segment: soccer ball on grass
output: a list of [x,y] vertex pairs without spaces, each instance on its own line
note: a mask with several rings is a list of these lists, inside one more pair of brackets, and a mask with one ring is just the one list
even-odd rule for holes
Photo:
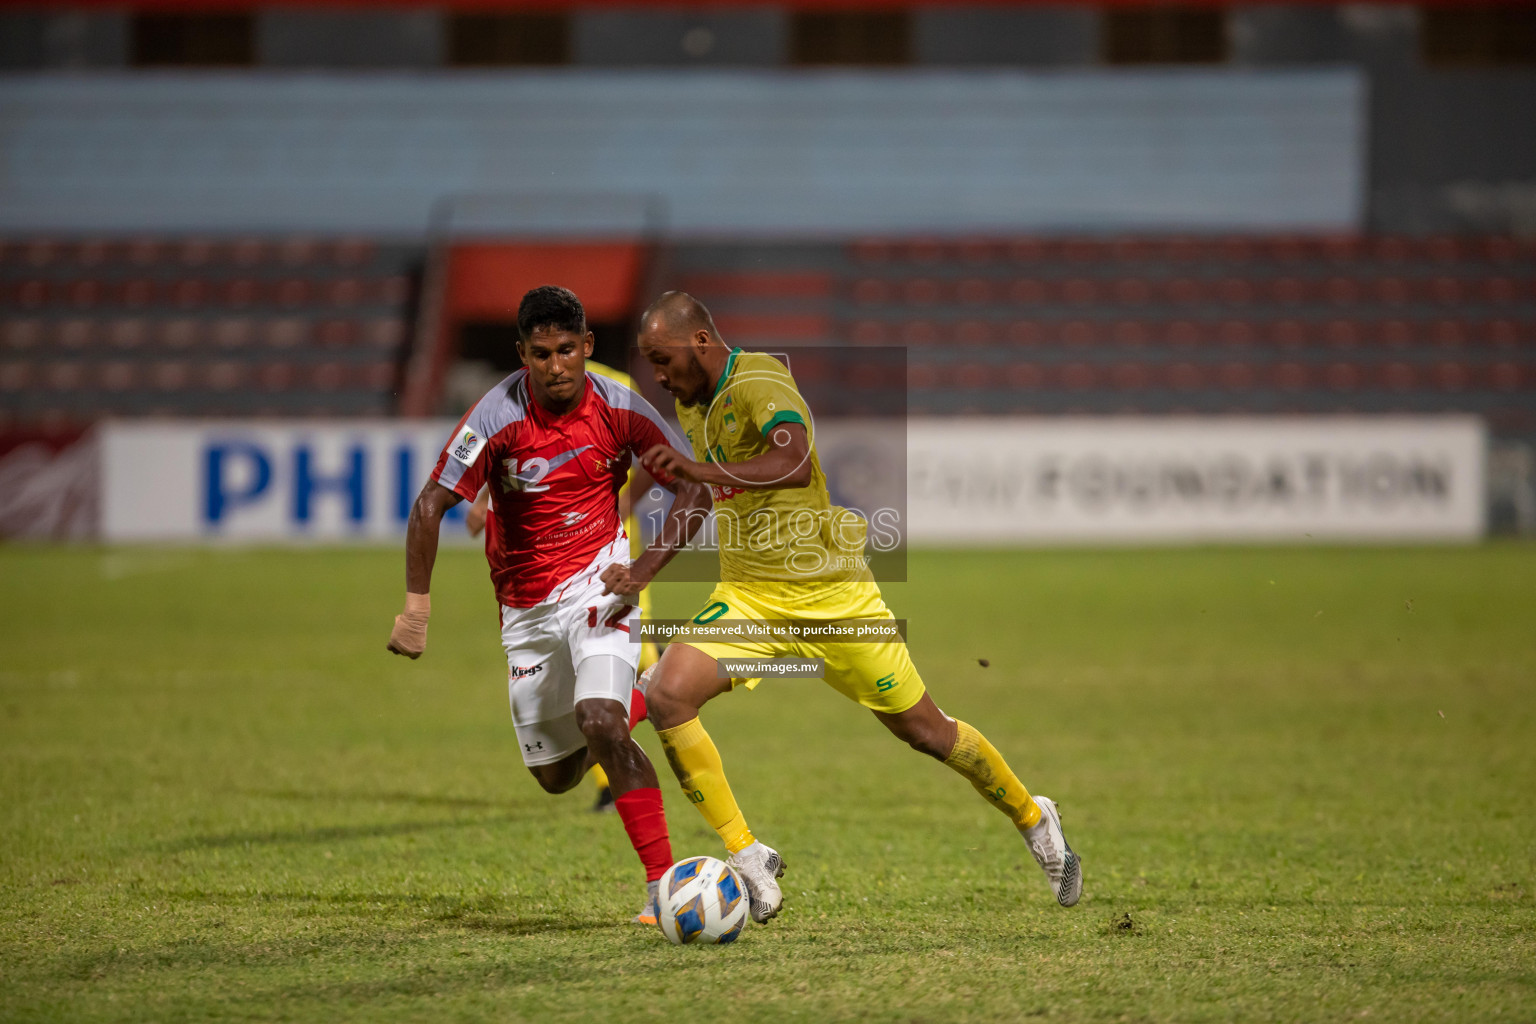
[[712,857],[700,856],[684,859],[674,864],[660,877],[658,889],[657,923],[663,934],[674,944],[702,943],[725,944],[737,939],[748,921],[748,902],[746,888],[735,871],[725,863]]

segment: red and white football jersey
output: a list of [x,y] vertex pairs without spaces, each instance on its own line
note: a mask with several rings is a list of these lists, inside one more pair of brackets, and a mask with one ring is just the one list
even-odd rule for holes
[[591,564],[597,554],[623,532],[616,502],[634,455],[661,443],[686,450],[653,407],[637,393],[595,373],[587,373],[583,397],[574,410],[558,417],[539,406],[529,394],[526,369],[519,369],[492,389],[465,415],[438,460],[431,479],[472,501],[487,482],[493,492],[485,546],[498,601],[508,607],[532,607],[545,601],[556,587]]

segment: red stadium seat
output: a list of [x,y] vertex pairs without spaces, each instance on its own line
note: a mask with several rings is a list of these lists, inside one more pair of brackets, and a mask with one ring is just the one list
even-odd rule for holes
[[1358,345],[1361,339],[1361,333],[1358,325],[1354,321],[1343,319],[1331,320],[1322,327],[1322,339],[1329,345],[1336,348],[1352,348]]
[[[397,370],[393,362],[382,361],[362,364],[357,367],[357,382],[359,386],[370,390],[381,391],[390,389],[395,382]],[[903,380],[902,387],[906,386]]]
[[258,369],[256,375],[259,386],[270,391],[284,391],[292,388],[299,376],[296,368],[293,364],[286,362],[275,362],[263,365]]
[[336,265],[351,268],[361,267],[372,261],[375,257],[377,249],[374,243],[366,239],[344,239],[337,242],[331,250],[331,258]]
[[148,375],[150,386],[161,391],[181,391],[189,387],[194,381],[193,364],[184,360],[172,360],[153,363],[148,367]]
[[1489,369],[1488,375],[1491,386],[1500,391],[1513,391],[1519,389],[1525,376],[1523,368],[1518,364],[1511,362],[1500,362],[1492,365]]
[[1008,297],[1011,302],[1020,304],[1039,303],[1045,301],[1047,293],[1044,283],[1039,280],[1031,278],[1022,278],[1013,282],[1009,290]]
[[1241,362],[1229,362],[1221,365],[1217,370],[1216,378],[1222,388],[1229,391],[1239,391],[1251,389],[1257,381],[1258,375],[1253,365]]
[[295,318],[283,318],[269,321],[265,326],[265,341],[268,346],[276,348],[293,348],[307,343],[310,335],[310,326],[307,321]]
[[1433,370],[1433,378],[1436,386],[1444,391],[1458,392],[1466,389],[1473,379],[1472,368],[1463,363],[1450,361],[1437,363]]
[[1138,363],[1120,363],[1111,367],[1109,371],[1110,382],[1115,388],[1123,390],[1144,390],[1149,386],[1153,378],[1151,373],[1145,365]]
[[1099,327],[1094,321],[1074,320],[1061,325],[1059,331],[1059,339],[1061,343],[1071,346],[1091,346],[1096,344],[1100,339]]
[[1243,321],[1229,320],[1220,324],[1216,333],[1217,338],[1222,344],[1235,347],[1245,347],[1253,344],[1257,338],[1257,333],[1251,324]]
[[1099,382],[1100,373],[1098,368],[1092,364],[1083,362],[1071,362],[1061,366],[1059,375],[1062,386],[1074,390],[1085,390],[1095,387]]
[[202,372],[202,383],[204,387],[217,392],[228,392],[244,386],[250,377],[248,365],[242,362],[230,360],[220,360],[206,365]]
[[190,278],[176,281],[170,288],[171,301],[176,305],[185,308],[191,308],[204,305],[208,301],[210,294],[210,288],[206,281],[196,278]]
[[1407,347],[1413,345],[1415,340],[1415,326],[1406,321],[1398,320],[1389,320],[1380,324],[1378,328],[1378,337],[1381,343],[1396,348]]
[[137,363],[121,360],[114,360],[98,365],[97,385],[101,390],[109,392],[125,392],[135,387],[139,376]]
[[954,336],[956,342],[962,345],[971,346],[985,346],[991,344],[994,339],[994,332],[991,324],[977,320],[965,320],[956,325]]
[[1127,278],[1114,282],[1111,290],[1114,301],[1123,305],[1141,305],[1149,301],[1153,295],[1153,288],[1149,282],[1140,278]]
[[131,308],[140,308],[152,305],[157,301],[157,288],[152,280],[137,278],[124,281],[117,287],[117,301],[120,305]]
[[1272,371],[1272,379],[1275,386],[1285,390],[1297,390],[1307,387],[1310,382],[1311,376],[1308,367],[1303,364],[1292,362],[1284,362],[1275,366]]
[[1031,346],[1041,344],[1045,339],[1045,333],[1041,325],[1034,321],[1021,320],[1011,323],[1007,330],[1007,339],[1010,344]]
[[1328,279],[1323,286],[1323,293],[1327,300],[1336,305],[1354,305],[1360,301],[1362,290],[1358,282],[1350,277],[1335,276]]
[[1520,329],[1518,324],[1512,320],[1501,319],[1489,322],[1485,327],[1487,340],[1492,344],[1501,348],[1516,347],[1520,342]]
[[1204,337],[1204,325],[1194,321],[1180,320],[1168,324],[1165,329],[1164,337],[1167,344],[1180,347],[1192,347],[1200,344]]
[[889,344],[889,334],[888,325],[880,321],[872,320],[862,320],[854,323],[849,333],[849,337],[854,344],[868,346]]
[[349,369],[347,364],[339,362],[326,362],[314,365],[308,376],[308,382],[311,387],[323,391],[336,391],[344,389],[349,383]]
[[1411,301],[1412,291],[1407,281],[1399,277],[1390,276],[1378,278],[1370,282],[1370,293],[1375,301],[1385,304],[1394,305],[1401,305]]
[[185,239],[177,247],[176,260],[184,266],[193,267],[204,267],[215,259],[215,248],[212,242],[205,239]]
[[396,349],[406,341],[406,324],[402,319],[394,317],[380,317],[366,321],[361,328],[364,342],[373,347],[383,349]]
[[274,291],[274,298],[277,304],[290,308],[308,304],[312,301],[312,288],[310,282],[299,278],[290,278],[279,282]]
[[285,239],[279,244],[277,256],[280,262],[290,267],[306,267],[315,262],[319,254],[319,246],[311,239],[300,237]]
[[995,383],[996,375],[995,367],[982,363],[962,363],[956,369],[954,375],[954,386],[962,389],[974,391],[986,389]]
[[102,281],[92,278],[85,278],[70,282],[67,286],[67,301],[69,305],[79,308],[90,308],[102,303],[108,290]]
[[253,278],[242,277],[231,280],[224,284],[219,300],[226,305],[238,308],[248,307],[260,301],[262,294],[260,282]]
[[944,375],[936,364],[924,362],[915,362],[908,365],[908,377],[909,387],[927,389],[939,386]]
[[24,361],[0,361],[0,392],[15,393],[30,389],[36,377],[34,364]]
[[49,291],[48,282],[41,280],[25,280],[15,286],[12,293],[15,304],[20,308],[34,309],[42,307],[49,302]]
[[1099,301],[1101,293],[1098,283],[1089,278],[1074,278],[1066,281],[1063,285],[1061,291],[1062,298],[1065,302],[1076,305],[1084,305]]
[[28,318],[6,320],[0,326],[0,344],[10,350],[25,350],[39,347],[42,343],[44,332],[44,322],[38,319]]
[[961,304],[970,305],[982,305],[994,301],[993,286],[991,281],[981,278],[968,278],[960,282],[956,290],[956,298]]
[[112,347],[122,349],[132,349],[142,347],[149,338],[150,332],[148,323],[143,318],[119,317],[106,322],[106,340]]
[[1453,320],[1441,320],[1435,322],[1430,328],[1430,340],[1437,346],[1454,348],[1463,346],[1467,340],[1467,333],[1464,327],[1460,322]]
[[901,330],[902,343],[914,346],[930,346],[939,344],[943,338],[939,329],[934,323],[927,321],[914,321],[904,325]]
[[1192,391],[1200,389],[1205,383],[1206,379],[1205,369],[1201,365],[1189,362],[1177,362],[1167,367],[1165,375],[1168,385],[1179,391]]
[[211,329],[212,341],[217,347],[227,349],[238,349],[248,347],[254,343],[256,336],[256,322],[248,317],[226,317],[214,322]]
[[1151,339],[1151,333],[1145,324],[1138,321],[1120,321],[1113,326],[1111,334],[1115,344],[1126,347],[1141,347],[1147,345]]
[[355,343],[360,332],[356,323],[349,321],[336,319],[326,321],[320,324],[315,334],[316,339],[319,344],[326,347],[345,347]]
[[1418,375],[1416,367],[1408,362],[1394,361],[1386,364],[1382,371],[1382,380],[1385,386],[1394,391],[1406,391],[1411,390],[1417,385]]
[[1329,365],[1323,372],[1323,380],[1330,389],[1337,391],[1352,391],[1359,387],[1363,376],[1360,370],[1355,364],[1343,362],[1336,362]]
[[855,283],[852,290],[852,297],[854,302],[865,305],[885,304],[891,301],[892,291],[890,283],[882,279],[876,278],[864,278]]
[[926,278],[911,279],[904,283],[901,290],[904,301],[910,305],[926,306],[938,303],[941,299],[943,290],[941,284],[937,280]]
[[159,346],[176,349],[186,349],[197,345],[203,333],[203,326],[200,321],[188,318],[180,318],[160,322],[155,326],[156,340]]
[[1022,362],[1009,364],[1006,368],[1004,378],[1008,387],[1023,389],[1035,389],[1041,387],[1045,381],[1045,375],[1041,367],[1033,363]]
[[268,246],[266,242],[260,239],[249,238],[237,240],[231,247],[230,254],[232,262],[239,266],[247,268],[257,266],[265,262],[268,257]]

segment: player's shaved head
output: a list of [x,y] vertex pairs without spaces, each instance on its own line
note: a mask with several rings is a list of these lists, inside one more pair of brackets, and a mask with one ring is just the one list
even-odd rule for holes
[[640,328],[642,333],[657,332],[663,337],[675,340],[690,338],[700,331],[707,331],[713,341],[720,341],[718,330],[709,311],[702,302],[685,292],[673,290],[663,293],[646,310],[641,318]]
[[641,317],[638,341],[641,354],[652,366],[656,381],[684,404],[694,404],[707,398],[726,364],[729,353],[708,310],[699,300],[682,291],[670,291],[663,294],[650,305]]

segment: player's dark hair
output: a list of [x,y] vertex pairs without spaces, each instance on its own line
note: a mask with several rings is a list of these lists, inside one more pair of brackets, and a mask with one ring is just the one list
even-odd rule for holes
[[520,302],[517,318],[517,325],[520,338],[526,342],[535,330],[542,328],[585,335],[587,329],[584,310],[580,301],[575,294],[566,288],[550,285],[536,287],[525,294]]

